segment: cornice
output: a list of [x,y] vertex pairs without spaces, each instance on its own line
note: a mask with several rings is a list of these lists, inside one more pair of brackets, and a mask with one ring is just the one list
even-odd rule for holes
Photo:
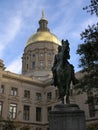
[[48,85],[50,85],[50,81],[52,81],[50,79],[42,81],[41,81],[34,77],[29,77],[22,75],[13,73],[9,71],[3,71],[2,74],[2,78],[6,78],[12,80],[14,80],[26,83],[35,85],[39,86],[44,87]]

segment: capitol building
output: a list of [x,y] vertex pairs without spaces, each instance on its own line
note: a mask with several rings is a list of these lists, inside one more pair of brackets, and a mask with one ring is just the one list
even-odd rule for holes
[[[27,39],[22,57],[22,74],[18,74],[10,72],[5,70],[5,66],[2,58],[0,61],[0,130],[2,130],[2,125],[3,127],[4,122],[9,120],[12,121],[15,127],[13,130],[21,130],[25,127],[25,130],[49,130],[49,121],[48,116],[49,112],[53,109],[56,104],[61,103],[60,99],[58,99],[58,91],[57,87],[51,86],[52,73],[51,69],[53,64],[55,54],[57,54],[57,49],[60,44],[61,46],[61,42],[55,34],[51,33],[50,29],[48,27],[48,21],[45,17],[43,12],[42,11],[42,16],[40,20],[39,21],[39,26],[35,34],[32,34],[28,40]],[[86,104],[85,102],[88,97],[86,93],[78,95],[76,94],[76,90],[73,90],[74,86],[71,86],[70,93],[70,99],[71,103],[74,103],[79,105],[80,109],[85,111],[86,121],[87,126],[88,124],[93,123],[98,124],[98,105]],[[83,74],[84,73],[78,72],[75,74],[77,79],[82,78]]]

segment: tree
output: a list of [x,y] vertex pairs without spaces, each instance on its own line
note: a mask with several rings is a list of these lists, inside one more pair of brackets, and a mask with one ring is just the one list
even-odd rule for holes
[[4,124],[2,130],[13,130],[15,127],[12,121],[8,120],[4,122],[6,123]]
[[98,17],[98,0],[90,0],[90,5],[83,8],[85,11],[86,9],[88,13],[89,11],[91,15],[95,13]]
[[98,128],[95,126],[97,125],[91,124],[87,127],[87,130],[98,130]]
[[[80,60],[79,67],[82,67],[82,72],[86,72],[84,73],[84,77],[80,80],[80,82],[76,87],[76,88],[80,88],[79,91],[80,92],[86,92],[88,93],[97,89],[98,89],[98,23],[96,24],[95,24],[91,26],[89,24],[88,28],[85,29],[81,34],[81,39],[85,42],[79,45],[76,53],[80,55]],[[88,12],[92,13],[90,14],[96,13],[96,17],[98,13],[98,0],[91,0],[91,4],[84,9],[91,9]],[[95,98],[96,98],[96,93],[92,96]],[[94,101],[92,100],[91,100],[92,102]],[[89,99],[91,99],[90,97]]]
[[23,127],[22,126],[21,130],[29,130],[30,128],[30,126],[28,125]]
[[87,92],[91,90],[93,88],[97,88],[98,86],[98,23],[96,27],[96,25],[88,26],[88,29],[84,29],[86,30],[83,32],[82,31],[81,38],[84,39],[84,43],[83,43],[79,45],[77,50],[77,54],[79,54],[81,58],[80,58],[79,62],[80,61],[79,67],[83,67],[81,68],[86,72],[84,77],[81,81],[81,91],[87,91]]

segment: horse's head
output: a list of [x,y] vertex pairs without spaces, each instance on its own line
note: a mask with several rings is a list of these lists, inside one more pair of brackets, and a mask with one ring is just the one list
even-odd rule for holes
[[62,41],[62,54],[63,52],[65,59],[64,57],[65,60],[70,59],[69,51],[70,52],[69,44],[68,40],[64,41],[63,39]]

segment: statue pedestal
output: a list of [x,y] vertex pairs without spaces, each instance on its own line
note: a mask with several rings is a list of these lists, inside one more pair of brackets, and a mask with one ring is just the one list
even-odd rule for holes
[[86,130],[85,117],[84,111],[80,110],[78,106],[79,105],[73,104],[59,104],[55,106],[53,112],[52,110],[49,114],[49,130]]

